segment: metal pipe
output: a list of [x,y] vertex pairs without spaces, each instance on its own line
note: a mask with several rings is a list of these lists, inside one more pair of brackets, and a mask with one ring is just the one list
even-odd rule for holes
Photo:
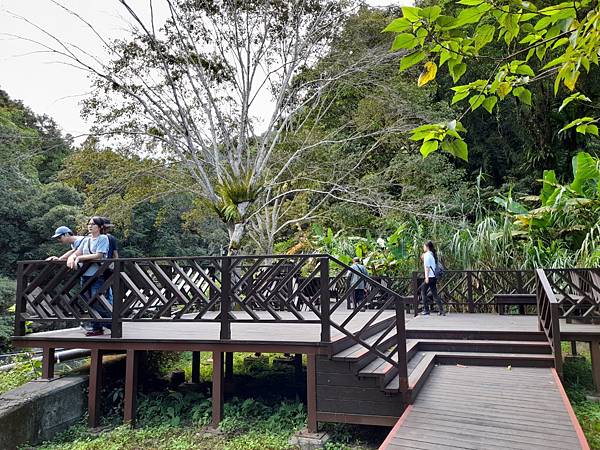
[[[65,361],[69,361],[85,357],[90,356],[90,349],[69,349],[67,350],[57,351],[55,354],[55,362],[58,363]],[[17,363],[12,363],[6,365],[0,366],[0,372],[5,372],[15,368],[17,365]],[[33,360],[42,360],[42,355],[31,358]]]

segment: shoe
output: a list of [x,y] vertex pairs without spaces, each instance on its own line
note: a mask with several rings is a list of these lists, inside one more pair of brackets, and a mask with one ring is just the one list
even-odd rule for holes
[[85,336],[97,336],[105,334],[103,329],[94,329],[96,330],[91,330],[85,333]]
[[446,312],[442,311],[438,313],[438,316],[446,316]]
[[421,313],[419,314],[421,315],[430,315],[430,312],[423,312]]
[[91,331],[92,331],[92,328],[88,326],[82,325],[80,327],[81,330],[86,332]]

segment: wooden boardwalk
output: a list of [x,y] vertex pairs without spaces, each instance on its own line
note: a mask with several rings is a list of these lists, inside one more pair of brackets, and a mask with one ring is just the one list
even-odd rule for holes
[[[123,422],[135,422],[138,364],[145,351],[193,351],[192,379],[199,380],[200,350],[213,352],[212,425],[217,427],[223,416],[225,379],[233,380],[233,352],[294,352],[298,374],[302,354],[306,355],[307,427],[310,432],[318,431],[318,422],[341,422],[390,426],[397,424],[385,445],[400,448],[586,448],[556,374],[562,375],[561,340],[590,342],[595,385],[600,388],[600,326],[589,324],[600,317],[600,270],[472,271],[449,271],[439,288],[451,314],[445,317],[419,315],[419,280],[416,272],[411,279],[374,280],[330,255],[265,255],[210,257],[137,258],[101,261],[95,276],[80,284],[86,265],[73,272],[60,261],[22,261],[18,262],[14,346],[42,348],[42,378],[53,379],[56,348],[83,348],[91,350],[88,420],[91,427],[98,426],[102,396],[102,358],[108,351],[126,351]],[[523,310],[537,316],[498,315],[498,299],[508,300],[500,306],[535,295],[536,303]],[[77,326],[82,322],[103,323],[110,321],[111,331],[102,336],[88,337]],[[367,295],[350,310],[358,283],[367,285]],[[53,329],[46,332],[28,333],[28,323]],[[100,279],[102,285],[92,296],[91,285]],[[576,324],[581,318],[589,325]]]
[[544,368],[470,367],[455,366],[435,366],[413,405],[409,405],[379,450],[394,450],[417,449],[421,450],[444,449],[558,449],[562,450],[589,449],[588,445],[554,369]]

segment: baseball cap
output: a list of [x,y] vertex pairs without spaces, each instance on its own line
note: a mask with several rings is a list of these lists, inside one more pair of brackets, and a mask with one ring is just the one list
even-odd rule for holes
[[56,238],[68,233],[73,234],[72,230],[68,227],[66,226],[60,226],[55,230],[55,234],[51,237],[54,238]]

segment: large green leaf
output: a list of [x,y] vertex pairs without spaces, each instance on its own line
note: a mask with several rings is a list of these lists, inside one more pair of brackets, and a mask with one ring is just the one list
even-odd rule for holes
[[417,37],[410,33],[401,33],[396,36],[391,47],[391,51],[396,51],[400,49],[411,49],[415,47],[418,43]]
[[556,175],[554,170],[545,170],[543,173],[543,183],[540,195],[540,201],[542,206],[546,206],[546,203],[551,196],[557,188],[556,186],[558,182],[557,181]]
[[426,53],[422,51],[418,51],[403,57],[400,63],[400,72],[407,69],[422,61],[426,57]]
[[421,154],[425,157],[426,157],[431,153],[437,150],[439,145],[439,141],[435,140],[432,140],[428,141],[424,141],[420,149]]
[[572,158],[572,162],[574,179],[570,186],[573,191],[583,196],[586,196],[587,187],[590,186],[596,186],[600,177],[600,160],[585,152],[581,152]]

